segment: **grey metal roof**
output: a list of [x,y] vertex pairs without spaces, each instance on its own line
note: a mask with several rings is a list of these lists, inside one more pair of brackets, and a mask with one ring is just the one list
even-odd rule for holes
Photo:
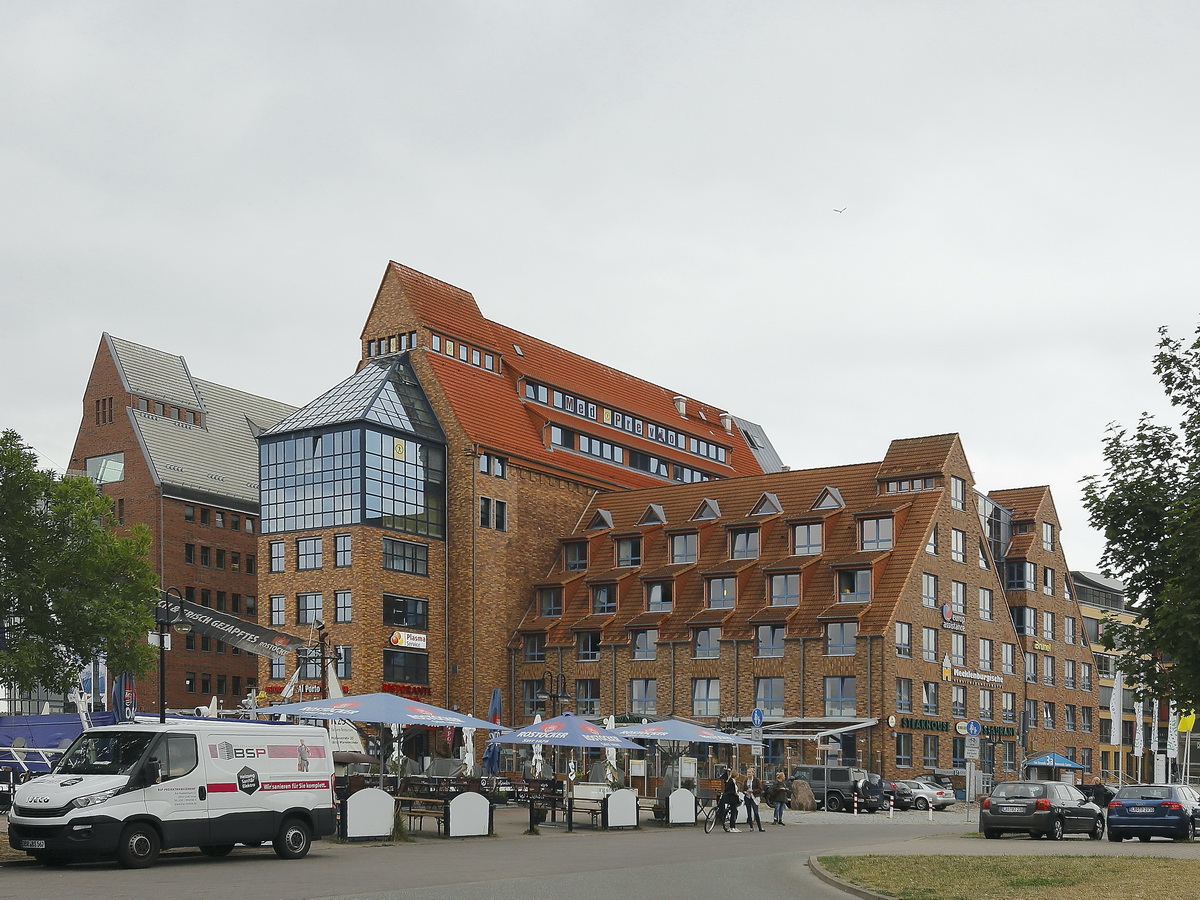
[[763,471],[768,473],[781,471],[783,467],[782,461],[763,429],[760,425],[733,415],[733,420],[746,438],[746,442]]
[[1118,594],[1125,595],[1128,589],[1126,584],[1119,580],[1106,577],[1094,572],[1074,570],[1070,573],[1075,581],[1084,583],[1102,590],[1110,591]]
[[259,461],[256,435],[294,412],[297,407],[192,377],[183,358],[106,335],[125,383],[132,393],[204,411],[201,426],[130,408],[126,409],[147,459],[166,494],[174,488],[188,494],[201,493],[225,497],[254,509],[259,505]]

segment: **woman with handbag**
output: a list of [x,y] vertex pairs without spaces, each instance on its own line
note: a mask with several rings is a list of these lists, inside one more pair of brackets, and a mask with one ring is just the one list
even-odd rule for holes
[[753,767],[747,767],[742,787],[743,800],[746,811],[747,826],[751,832],[756,825],[759,832],[766,831],[762,826],[759,811],[759,797],[761,796],[762,782],[756,778]]

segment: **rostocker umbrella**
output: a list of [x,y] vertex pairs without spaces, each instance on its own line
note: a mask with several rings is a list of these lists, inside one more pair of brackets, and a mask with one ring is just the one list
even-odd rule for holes
[[504,727],[478,718],[388,693],[375,693],[363,695],[307,701],[264,708],[259,711],[274,715],[289,715],[313,719],[342,719],[354,721],[408,725],[424,725],[434,727],[470,727],[496,730]]
[[751,745],[757,743],[753,740],[702,726],[674,719],[667,719],[662,721],[643,724],[626,726],[616,729],[616,734],[631,740],[673,741],[727,745]]
[[493,737],[489,740],[488,744],[543,745],[547,746],[608,748],[640,750],[644,748],[620,736],[617,732],[605,730],[571,713],[565,713],[559,716]]

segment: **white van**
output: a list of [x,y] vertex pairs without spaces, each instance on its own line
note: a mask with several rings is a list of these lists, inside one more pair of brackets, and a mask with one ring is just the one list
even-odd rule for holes
[[10,844],[48,865],[63,865],[78,859],[114,857],[125,867],[138,868],[153,865],[162,849],[194,846],[213,858],[227,855],[237,843],[255,847],[269,840],[280,857],[294,859],[306,856],[313,839],[334,833],[333,758],[327,732],[320,727],[197,719],[125,724],[86,730],[73,742],[51,773],[23,784],[15,794],[8,827]]

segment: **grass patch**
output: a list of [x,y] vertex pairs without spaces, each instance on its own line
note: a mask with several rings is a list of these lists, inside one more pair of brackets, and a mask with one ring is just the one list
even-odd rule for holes
[[899,900],[1089,900],[1194,900],[1200,880],[1200,860],[1140,857],[1086,856],[829,856],[818,860],[829,872],[852,883]]

